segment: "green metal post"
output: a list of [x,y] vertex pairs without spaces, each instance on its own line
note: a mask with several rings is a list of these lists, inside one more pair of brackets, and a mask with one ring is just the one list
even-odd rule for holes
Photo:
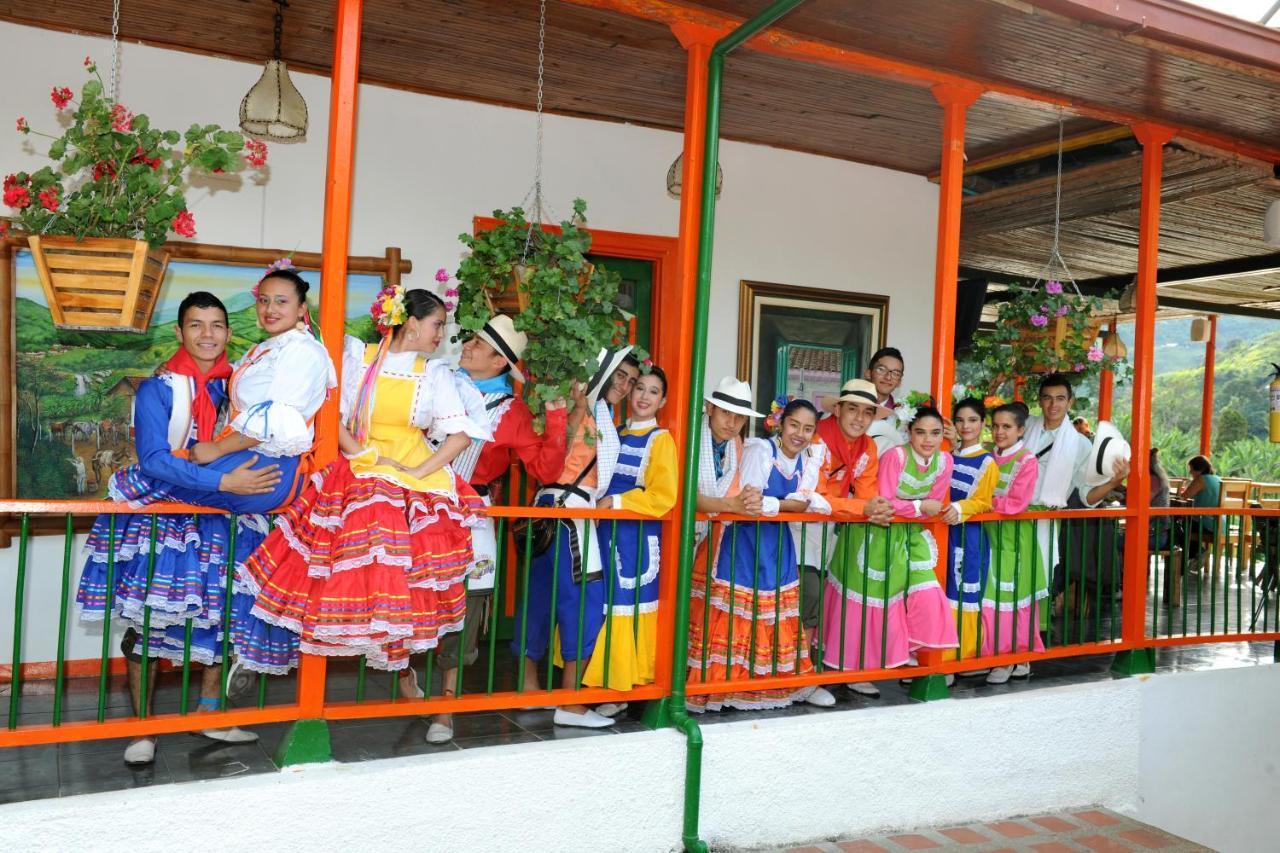
[[72,541],[74,536],[73,515],[67,512],[65,520],[64,551],[60,592],[60,610],[56,659],[55,684],[52,726],[61,725],[63,696],[65,684],[65,650],[70,589],[70,576],[72,553]]
[[[698,837],[701,768],[702,734],[695,720],[687,712],[685,697],[688,662],[687,641],[695,539],[694,535],[700,443],[701,407],[690,404],[686,417],[684,465],[681,490],[681,535],[673,647],[672,694],[669,700],[671,720],[687,737],[683,843],[689,853],[706,853],[708,845]],[[707,96],[702,184],[699,190],[701,206],[697,281],[690,366],[690,401],[703,398],[707,351],[707,336],[716,206],[715,189],[719,144],[722,83],[724,59],[728,53],[799,5],[804,0],[776,0],[716,43],[708,60]]]
[[29,539],[29,515],[23,514],[21,521],[15,598],[14,627],[11,666],[11,679],[8,726],[11,730],[17,728],[17,724],[21,691],[21,644],[23,633],[23,619],[27,547]]

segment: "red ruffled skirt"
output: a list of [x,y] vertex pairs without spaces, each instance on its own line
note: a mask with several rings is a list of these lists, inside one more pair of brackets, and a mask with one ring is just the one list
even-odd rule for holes
[[300,652],[330,656],[366,656],[368,664],[378,669],[404,670],[412,653],[435,648],[444,634],[462,629],[465,612],[465,574],[472,560],[471,526],[480,519],[474,512],[483,502],[469,485],[455,477],[456,495],[414,491],[382,478],[355,478],[345,458],[340,457],[313,477],[303,494],[276,518],[275,528],[245,563],[242,580],[256,595],[251,615],[300,635]]

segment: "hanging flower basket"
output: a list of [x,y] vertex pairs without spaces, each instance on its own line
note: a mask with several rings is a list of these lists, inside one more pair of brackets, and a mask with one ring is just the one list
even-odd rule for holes
[[72,236],[33,236],[28,238],[34,261],[55,325],[65,329],[143,333],[147,330],[167,268],[168,253],[161,249],[150,249],[147,241],[115,238],[88,238],[78,241]]
[[[90,79],[83,84],[78,102],[70,87],[53,87],[50,96],[61,129],[58,135],[43,133],[19,116],[16,132],[48,140],[48,164],[31,172],[21,171],[3,176],[3,204],[12,209],[13,226],[27,234],[56,328],[145,332],[168,261],[163,246],[171,233],[188,238],[196,237],[196,221],[186,202],[185,191],[194,175],[224,175],[229,182],[244,165],[263,168],[267,155],[265,144],[213,125],[194,124],[184,132],[155,128],[147,115],[133,113],[109,95],[94,62],[87,56],[83,64]],[[0,237],[9,226],[0,223]]]
[[[483,290],[485,302],[492,314],[505,314],[512,317],[525,312],[530,308],[531,302],[529,284],[539,269],[534,265],[516,264],[501,287],[490,285]],[[582,304],[596,266],[586,261],[577,276],[579,287],[572,300]]]
[[[1031,373],[1046,373],[1061,369],[1063,361],[1070,358],[1068,351],[1072,346],[1076,330],[1066,316],[1053,319],[1042,331],[1023,330],[1014,343],[1025,370]],[[1092,343],[1097,340],[1103,321],[1091,317],[1085,322],[1083,331],[1079,333],[1079,340],[1085,342],[1092,348]]]

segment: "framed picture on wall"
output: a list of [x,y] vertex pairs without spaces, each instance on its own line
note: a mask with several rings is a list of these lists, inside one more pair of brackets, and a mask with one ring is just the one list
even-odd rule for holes
[[[136,460],[132,435],[132,404],[139,385],[177,350],[175,331],[178,306],[185,295],[198,289],[218,296],[228,309],[231,333],[226,355],[234,361],[265,335],[258,327],[251,289],[263,273],[262,259],[242,260],[243,254],[271,254],[261,250],[185,244],[172,250],[200,256],[171,259],[149,328],[143,334],[55,329],[29,250],[5,246],[0,262],[8,265],[16,323],[12,348],[3,355],[15,368],[12,416],[12,452],[0,460],[4,491],[29,499],[104,499],[110,474]],[[366,339],[377,339],[368,307],[386,278],[380,268],[392,263],[379,258],[355,258],[348,271],[345,332]],[[295,261],[311,288],[308,296],[314,317],[318,317],[319,289],[318,254],[307,253]],[[397,249],[394,264],[400,266]]]
[[836,395],[844,381],[861,375],[868,357],[885,343],[889,296],[742,280],[740,284],[737,373],[751,383],[758,411],[768,411],[769,401],[783,395],[810,400],[820,407],[824,398]]

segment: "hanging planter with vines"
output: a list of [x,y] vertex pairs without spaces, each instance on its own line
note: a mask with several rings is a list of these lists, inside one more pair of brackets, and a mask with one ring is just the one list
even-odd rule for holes
[[569,397],[574,381],[587,381],[589,368],[601,349],[617,345],[623,341],[627,320],[617,304],[620,276],[586,260],[592,237],[585,227],[586,201],[574,199],[572,215],[556,228],[544,228],[540,223],[553,218],[546,210],[542,197],[543,99],[545,32],[545,0],[541,5],[536,121],[535,178],[525,203],[532,197],[532,204],[493,213],[499,224],[477,235],[463,234],[459,238],[469,251],[456,272],[459,292],[455,318],[464,334],[477,332],[496,313],[506,314],[530,340],[523,357],[527,402],[539,421],[548,403]]

